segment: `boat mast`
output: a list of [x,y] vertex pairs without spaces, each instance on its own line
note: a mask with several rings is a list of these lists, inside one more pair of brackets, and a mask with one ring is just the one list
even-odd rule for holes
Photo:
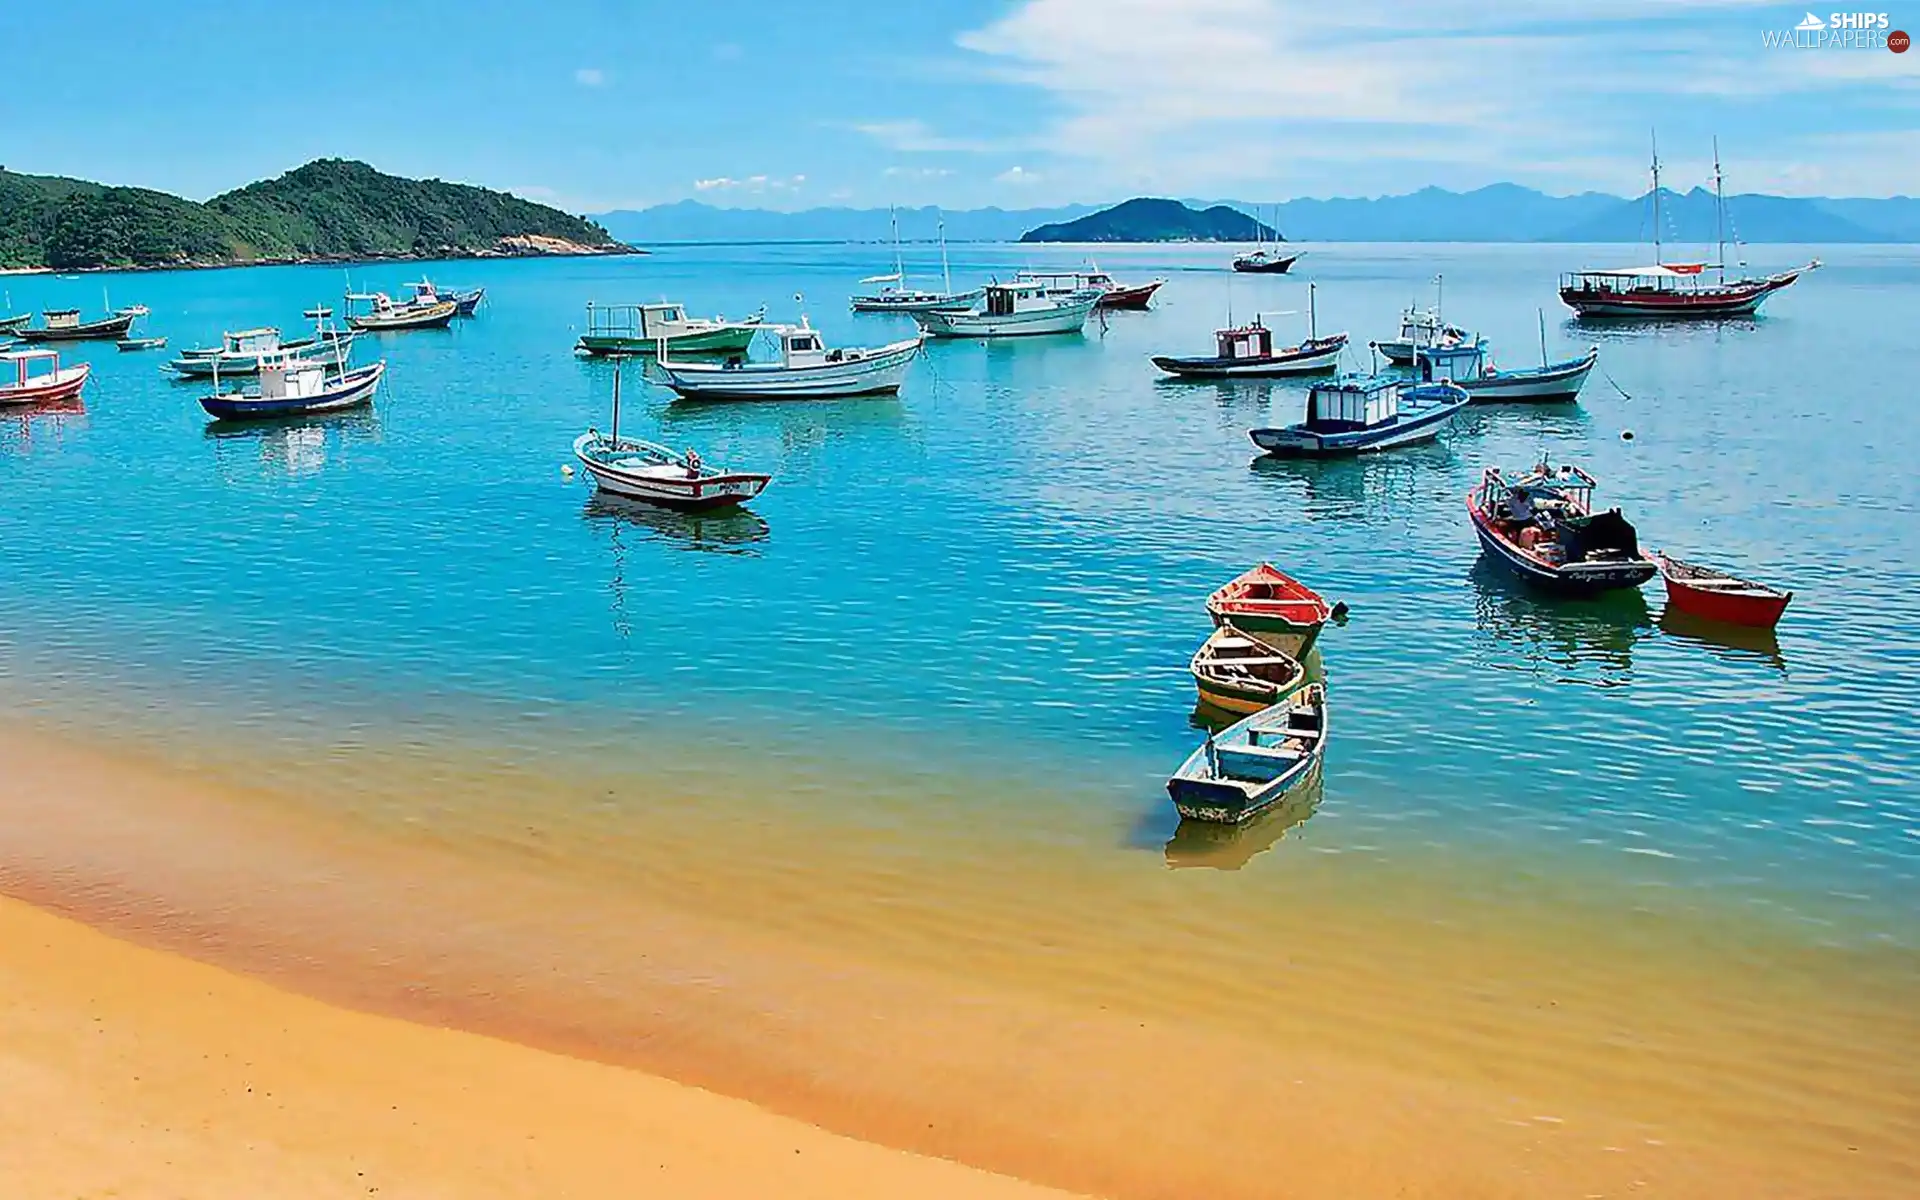
[[612,449],[617,452],[619,448],[618,430],[619,426],[621,387],[621,367],[622,355],[613,355],[614,370],[611,427],[610,438]]
[[937,223],[942,262],[944,294],[950,298],[953,294],[947,246],[944,235],[944,216],[943,211],[937,209]]
[[1315,299],[1316,283],[1309,281],[1309,342],[1317,341],[1317,324]]
[[1719,284],[1725,286],[1725,248],[1724,217],[1725,213],[1722,171],[1718,153],[1717,134],[1713,139],[1714,167],[1715,175],[1717,267]]
[[1544,317],[1544,309],[1537,309],[1541,352],[1543,369],[1548,366]]
[[1652,185],[1653,238],[1655,249],[1655,266],[1661,265],[1663,260],[1660,192],[1660,164],[1657,151],[1657,132],[1650,131],[1652,150],[1651,171]]
[[896,265],[897,285],[904,289],[905,281],[901,245],[897,217],[897,208],[890,206],[890,217],[896,254]]

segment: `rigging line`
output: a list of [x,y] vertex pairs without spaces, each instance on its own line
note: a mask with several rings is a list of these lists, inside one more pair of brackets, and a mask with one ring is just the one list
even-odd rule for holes
[[1620,386],[1603,367],[1600,372],[1610,385],[1620,394],[1622,398],[1630,401],[1634,398]]

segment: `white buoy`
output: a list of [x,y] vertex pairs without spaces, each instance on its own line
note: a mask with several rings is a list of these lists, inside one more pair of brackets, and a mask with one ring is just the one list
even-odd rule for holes
[[563,464],[559,470],[563,478],[572,478],[574,475],[574,469],[571,465]]

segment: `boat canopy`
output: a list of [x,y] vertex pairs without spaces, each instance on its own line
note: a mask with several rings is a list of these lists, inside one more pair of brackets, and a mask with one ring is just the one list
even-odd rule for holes
[[1623,268],[1588,270],[1574,273],[1583,276],[1622,278],[1640,277],[1663,278],[1680,278],[1700,275],[1708,265],[1704,263],[1673,263]]
[[897,272],[867,277],[860,280],[860,284],[876,284],[897,283],[902,281],[903,275]]
[[1401,380],[1390,376],[1350,377],[1314,387],[1309,396],[1306,427],[1316,432],[1334,432],[1376,427],[1398,415]]

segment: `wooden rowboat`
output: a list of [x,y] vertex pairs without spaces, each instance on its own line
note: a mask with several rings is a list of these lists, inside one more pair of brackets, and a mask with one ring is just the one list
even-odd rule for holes
[[[1192,658],[1190,667],[1201,702],[1226,713],[1249,714],[1274,705],[1306,683],[1306,670],[1300,660],[1281,646],[1248,635],[1229,623],[1216,628]],[[1286,635],[1269,635],[1287,642],[1297,649],[1300,640]]]
[[1314,591],[1267,563],[1261,563],[1213,592],[1207,599],[1207,609],[1216,626],[1228,624],[1264,639],[1273,634],[1300,639],[1300,648],[1296,656],[1303,658],[1311,649],[1326,621],[1333,615],[1333,608]]
[[[67,401],[78,397],[90,374],[90,363],[63,368],[55,351],[30,349],[0,352],[0,407],[39,405]],[[44,371],[36,371],[35,367],[45,367]]]
[[1792,597],[1792,593],[1737,577],[1711,568],[1682,561],[1660,553],[1651,556],[1658,566],[1666,586],[1669,606],[1701,618],[1732,625],[1770,629],[1776,625]]
[[1250,715],[1217,735],[1210,735],[1167,782],[1170,796],[1183,819],[1237,824],[1252,818],[1272,807],[1311,775],[1322,759],[1328,728],[1324,685],[1312,684],[1275,705]]

